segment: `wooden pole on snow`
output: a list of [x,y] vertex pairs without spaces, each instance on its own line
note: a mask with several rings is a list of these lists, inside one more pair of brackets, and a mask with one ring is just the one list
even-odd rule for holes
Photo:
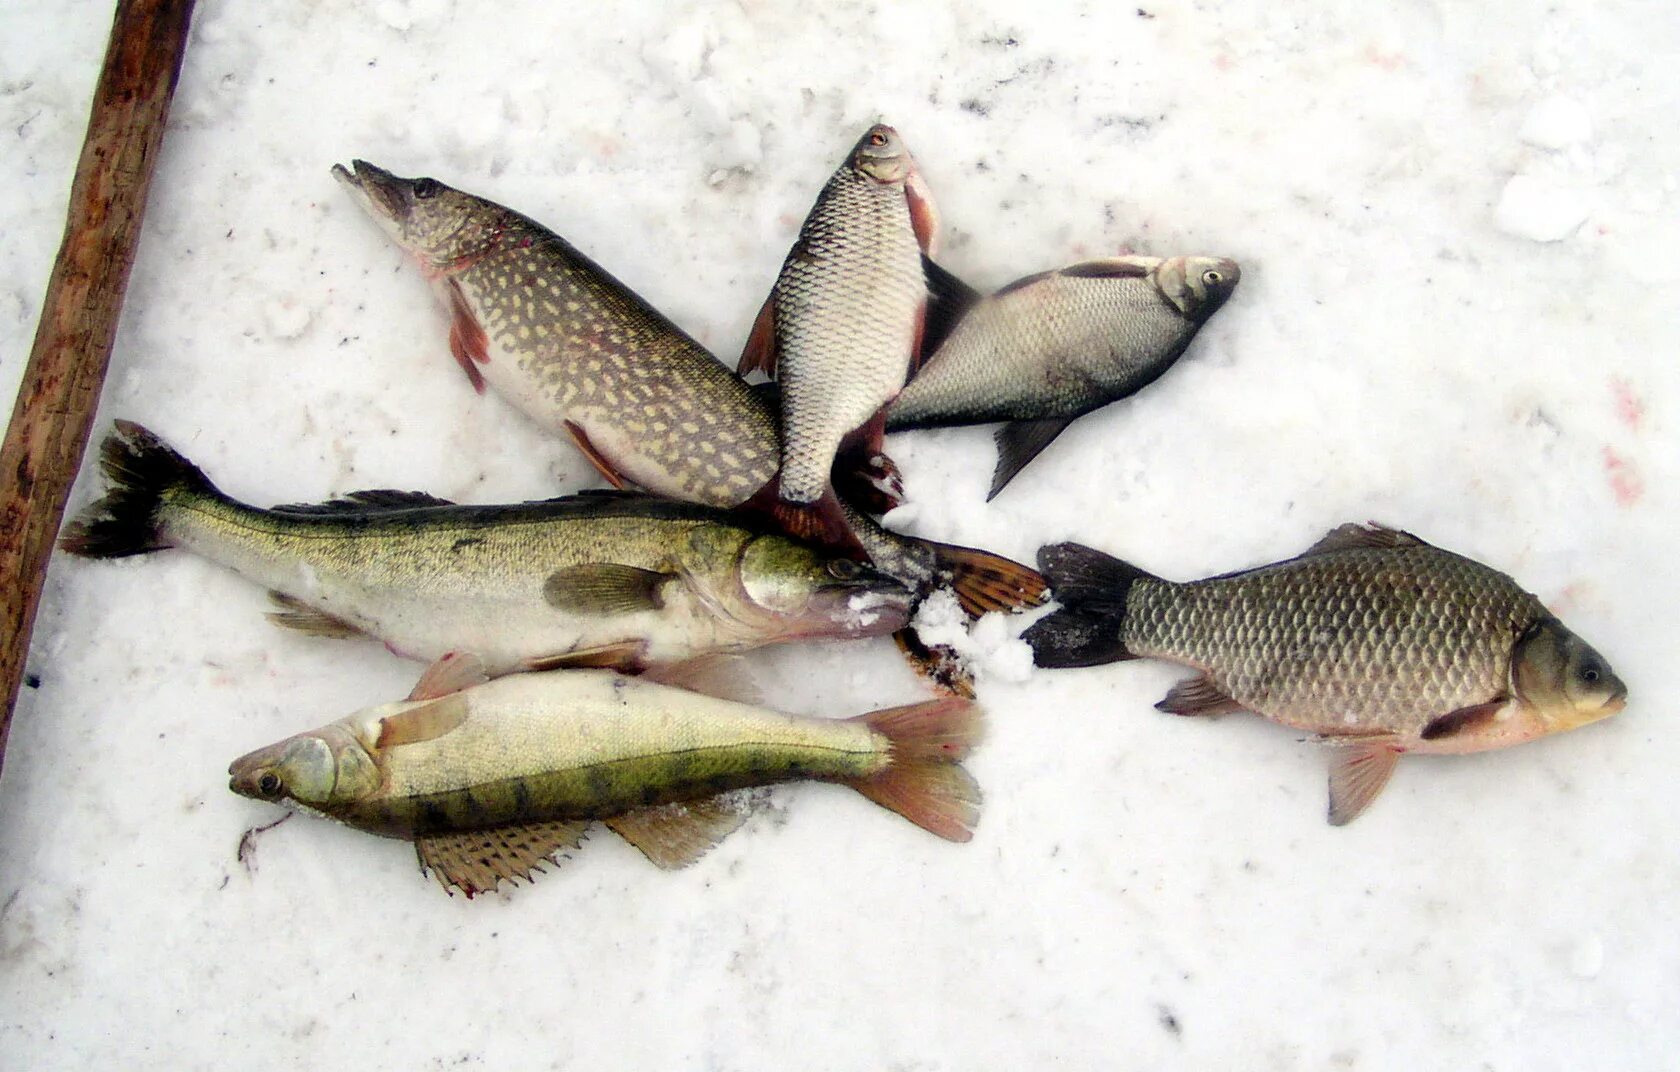
[[38,329],[0,453],[0,683],[5,705],[0,714],[0,767],[24,668],[44,574],[71,485],[78,471],[105,376],[150,183],[186,45],[193,0],[118,0],[103,67],[93,98],[88,130],[71,189],[65,234],[48,285]]

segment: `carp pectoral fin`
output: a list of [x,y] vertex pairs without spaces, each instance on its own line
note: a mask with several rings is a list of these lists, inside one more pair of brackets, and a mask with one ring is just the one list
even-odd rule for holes
[[482,659],[470,653],[448,652],[427,667],[409,695],[407,700],[414,701],[440,698],[489,681]]
[[560,569],[549,575],[543,586],[544,600],[555,609],[584,615],[601,615],[628,614],[662,609],[666,605],[660,587],[675,575],[617,563],[590,563]]
[[280,609],[266,614],[267,618],[276,625],[314,636],[330,638],[351,638],[371,635],[359,626],[314,607],[285,593],[272,590],[268,593],[271,601]]
[[626,488],[627,481],[594,445],[581,427],[574,422],[565,420],[563,426],[577,448],[596,469],[615,489],[622,490]]
[[482,394],[486,391],[485,379],[476,365],[489,363],[489,342],[487,334],[479,323],[457,281],[450,279],[444,282],[451,321],[449,336],[450,349],[477,393]]
[[1334,551],[1358,548],[1392,549],[1396,548],[1429,546],[1426,542],[1410,533],[1390,528],[1374,522],[1364,524],[1350,523],[1334,528],[1299,557],[1304,557]]
[[1165,698],[1155,705],[1158,710],[1182,716],[1213,716],[1237,712],[1244,709],[1242,705],[1227,695],[1207,677],[1203,675],[1178,682],[1169,691]]
[[629,673],[639,672],[642,668],[643,643],[636,641],[635,640],[526,659],[524,666],[527,671],[539,671],[568,668],[604,668]]
[[760,371],[772,379],[776,379],[779,355],[775,327],[774,306],[775,296],[773,291],[763,304],[750,331],[736,370],[738,375],[744,376],[753,371]]
[[1005,424],[994,434],[998,457],[987,497],[988,502],[996,498],[1003,488],[1071,423],[1074,418],[1051,418],[1042,420],[1016,421]]
[[916,674],[926,680],[938,691],[969,700],[976,699],[975,681],[973,675],[961,662],[957,652],[948,646],[925,644],[913,629],[905,628],[893,634],[893,638],[908,663]]
[[380,749],[424,742],[440,738],[462,725],[467,717],[468,701],[457,692],[393,715],[380,719],[380,731],[376,740],[376,747]]
[[960,320],[980,298],[980,294],[960,279],[924,255],[922,261],[928,294],[919,349],[915,365],[918,370],[940,347]]
[[532,882],[534,873],[544,871],[543,863],[556,863],[555,854],[579,847],[588,822],[554,821],[458,833],[447,833],[416,839],[416,849],[422,869],[432,874],[447,891],[458,889],[469,898],[494,889],[502,880]]
[[1336,750],[1329,774],[1329,797],[1328,820],[1331,825],[1342,826],[1354,820],[1372,803],[1389,781],[1401,752],[1395,745],[1392,736],[1331,740]]
[[649,668],[642,676],[648,680],[729,701],[748,704],[761,704],[764,699],[762,692],[747,670],[747,660],[737,655],[718,653]]
[[1501,709],[1509,702],[1509,698],[1503,696],[1486,703],[1464,707],[1431,720],[1420,733],[1423,740],[1437,740],[1452,737],[1477,728],[1496,718]]
[[604,824],[643,853],[654,865],[667,870],[680,869],[693,863],[743,824],[748,817],[748,810],[732,800],[715,797],[695,801],[637,809],[607,820]]
[[914,232],[923,254],[929,257],[936,255],[939,224],[939,215],[927,183],[919,171],[914,171],[905,182],[904,187]]

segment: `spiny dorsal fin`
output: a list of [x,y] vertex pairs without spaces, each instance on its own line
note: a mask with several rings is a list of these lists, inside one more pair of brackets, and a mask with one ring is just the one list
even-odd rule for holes
[[553,863],[555,854],[578,848],[588,823],[562,820],[458,833],[445,833],[416,839],[416,849],[422,868],[434,875],[446,890],[460,889],[468,898],[494,889],[502,881],[532,881],[534,873],[544,871],[543,863]]
[[489,681],[482,659],[470,653],[451,652],[444,655],[427,667],[407,698],[412,701],[440,698]]
[[625,614],[662,609],[664,605],[661,586],[675,575],[617,563],[590,563],[560,569],[551,574],[544,583],[544,598],[553,608],[579,614],[602,615]]
[[370,489],[351,492],[339,497],[319,503],[302,503],[278,505],[269,509],[274,512],[313,515],[327,515],[452,506],[453,502],[422,492],[391,489]]
[[1374,737],[1330,740],[1336,750],[1329,775],[1329,799],[1328,820],[1331,825],[1340,826],[1351,822],[1361,814],[1383,790],[1391,776],[1401,751],[1389,734]]
[[267,614],[268,619],[276,625],[314,636],[339,639],[370,635],[360,627],[348,621],[313,607],[296,598],[281,592],[270,590],[269,599],[280,609]]
[[1350,523],[1339,526],[1329,532],[1305,552],[1302,557],[1336,551],[1360,548],[1389,549],[1412,547],[1428,547],[1427,543],[1411,533],[1387,527],[1375,522],[1369,522],[1365,524]]
[[467,718],[468,700],[457,692],[381,719],[376,746],[381,749],[424,742],[440,738],[463,724]]
[[1181,680],[1171,688],[1165,698],[1154,706],[1159,710],[1177,715],[1194,716],[1211,716],[1237,712],[1244,708],[1222,690],[1207,675]]
[[656,866],[668,870],[679,869],[692,864],[745,822],[749,813],[738,793],[700,800],[638,809],[606,820],[606,825],[638,849]]

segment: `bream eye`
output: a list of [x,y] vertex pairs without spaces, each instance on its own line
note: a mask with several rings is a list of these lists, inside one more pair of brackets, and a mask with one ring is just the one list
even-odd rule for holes
[[1222,280],[1222,276],[1218,271],[1210,270],[1204,273],[1202,279],[1205,284],[1211,286],[1218,285]]

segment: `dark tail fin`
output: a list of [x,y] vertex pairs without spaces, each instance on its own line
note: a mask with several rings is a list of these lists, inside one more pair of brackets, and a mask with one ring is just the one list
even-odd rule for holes
[[1049,594],[1045,578],[1031,568],[990,552],[948,544],[930,543],[935,553],[939,580],[951,586],[965,612],[976,618],[991,611],[1008,611],[1030,609],[1047,601]]
[[940,837],[959,842],[970,841],[979,817],[981,792],[973,777],[959,765],[984,735],[980,709],[967,700],[952,697],[878,711],[856,718],[891,741],[890,766],[872,777],[848,782],[863,795]]
[[1072,422],[1072,418],[1052,418],[1044,420],[1009,422],[998,429],[994,435],[998,457],[992,480],[987,496],[987,501],[993,500],[1016,475],[1041,452]]
[[1049,669],[1088,666],[1134,658],[1125,648],[1121,633],[1129,591],[1134,581],[1151,575],[1113,557],[1075,542],[1041,547],[1037,560],[1061,608],[1032,625],[1021,637],[1033,648],[1035,665]]
[[69,553],[88,558],[114,558],[142,554],[171,546],[159,529],[157,513],[167,492],[182,488],[214,496],[218,492],[196,466],[137,423],[119,420],[100,446],[100,467],[110,486],[104,497],[89,506],[60,534],[59,547]]

